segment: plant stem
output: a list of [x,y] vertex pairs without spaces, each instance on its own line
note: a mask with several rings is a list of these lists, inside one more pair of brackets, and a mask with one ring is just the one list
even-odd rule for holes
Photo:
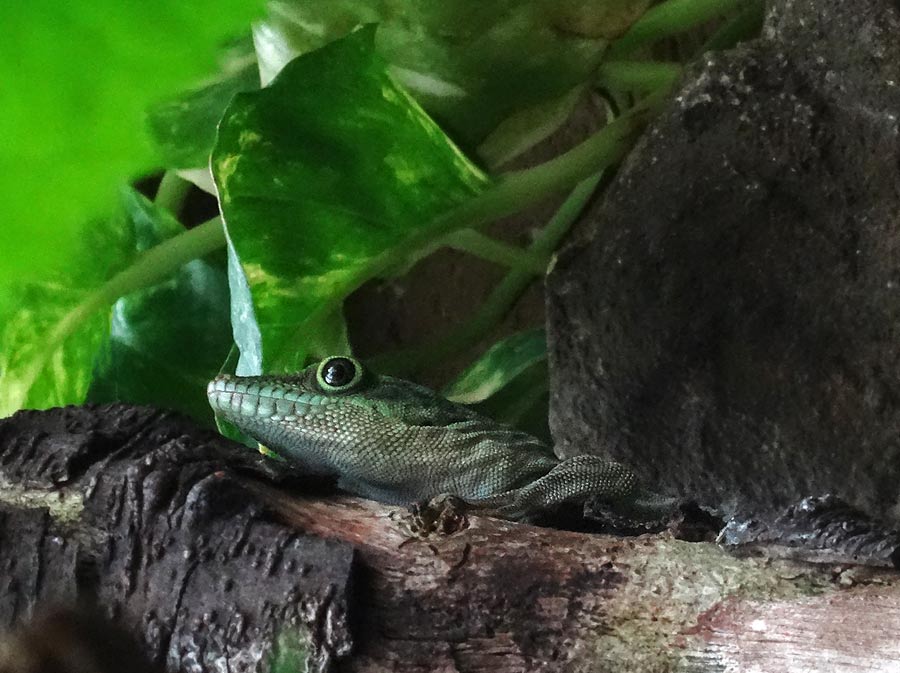
[[460,229],[449,234],[442,239],[442,244],[453,249],[468,253],[491,262],[535,275],[542,275],[545,271],[549,260],[546,255],[539,256],[532,254],[530,250],[524,250],[496,240],[473,229]]
[[[618,162],[625,156],[655,111],[660,107],[668,90],[661,89],[648,96],[621,116],[581,143],[563,154],[535,167],[502,175],[493,187],[441,216],[419,233],[371,260],[366,268],[360,275],[367,279],[387,276],[393,269],[399,268],[416,253],[433,245],[436,236],[447,235],[459,229],[477,227],[522,210],[580,182]],[[355,277],[348,280],[344,287],[336,288],[334,293],[341,301],[358,287]],[[307,322],[336,307],[329,303],[322,306],[307,317]],[[392,359],[392,366],[384,370],[399,371],[400,364],[394,365]]]
[[177,218],[178,218],[184,202],[191,187],[191,183],[183,179],[173,170],[169,170],[164,173],[156,193],[154,200],[155,204],[165,208]]
[[[652,105],[639,105],[580,144],[563,154],[533,168],[505,174],[494,188],[459,211],[470,210],[471,223],[482,224],[519,211],[567,188],[571,188],[594,173],[619,162],[627,153],[651,116]],[[464,213],[452,214],[447,219],[452,220]]]
[[[556,158],[530,169],[508,173],[500,179],[495,187],[441,217],[435,227],[426,227],[428,234],[415,238],[373,261],[367,277],[377,277],[428,244],[435,230],[450,232],[465,227],[475,227],[522,210],[565,188],[576,187],[529,249],[529,254],[550,255],[582,209],[605,169],[619,162],[627,153],[651,116],[660,108],[669,88],[661,88],[580,144]],[[453,353],[473,345],[503,317],[533,279],[531,271],[511,271],[492,292],[473,317],[435,345],[388,354],[373,358],[373,364],[380,370],[403,375],[422,368],[428,363],[441,361]]]
[[610,61],[602,63],[597,72],[598,80],[605,88],[613,90],[647,92],[663,87],[670,87],[681,74],[682,70],[681,65],[675,63],[644,61]]
[[159,244],[143,253],[131,264],[88,295],[57,323],[49,338],[49,351],[55,350],[77,327],[80,323],[95,312],[113,304],[121,297],[137,290],[149,287],[165,279],[183,265],[223,246],[226,242],[221,217],[216,217]]
[[747,4],[747,0],[669,0],[650,9],[620,38],[611,44],[606,53],[606,60],[616,60],[632,53],[642,47],[724,15]]
[[[347,296],[359,287],[359,278],[369,279],[388,276],[417,254],[434,246],[435,239],[463,228],[474,228],[521,211],[566,189],[571,189],[580,182],[617,163],[627,154],[645,126],[665,100],[668,89],[659,89],[648,96],[621,116],[575,147],[551,160],[529,169],[507,173],[499,177],[494,186],[437,218],[434,222],[406,240],[370,260],[366,267],[333,288],[334,301],[324,303],[305,317],[304,324],[310,324],[339,307]],[[400,364],[384,370],[400,371]]]
[[[461,228],[476,227],[523,210],[561,191],[571,188],[592,175],[619,162],[628,152],[648,121],[661,106],[668,89],[659,89],[624,114],[578,145],[559,156],[532,168],[503,174],[493,187],[440,217],[434,226],[426,227],[420,236],[412,238],[402,250],[403,259],[412,251],[427,245],[436,233],[448,233]],[[379,264],[393,262],[394,252],[390,260],[380,260]]]
[[[472,318],[435,344],[429,346],[386,354],[372,359],[374,366],[378,369],[401,375],[406,375],[441,361],[453,354],[470,347],[479,341],[505,316],[522,294],[535,279],[534,274],[527,270],[513,270],[493,290]],[[546,256],[551,254],[568,231],[595,190],[602,174],[597,174],[579,183],[573,190],[529,247],[529,253],[538,256]]]
[[44,344],[43,356],[32,361],[28,371],[22,376],[19,386],[27,394],[34,382],[64,342],[87,320],[95,313],[114,304],[117,299],[131,292],[151,286],[165,279],[183,265],[223,246],[226,240],[221,218],[216,217],[157,245],[138,256],[134,263],[111,278],[100,287],[89,294],[59,320],[48,334]]
[[761,0],[755,0],[746,7],[730,20],[721,26],[704,44],[699,53],[731,48],[740,42],[756,36],[760,33],[765,15],[765,3]]
[[225,243],[225,236],[221,218],[218,216],[167,240],[142,253],[132,265],[115,275],[95,292],[106,302],[110,303],[131,292],[149,287],[160,282],[192,260],[206,255],[222,247]]

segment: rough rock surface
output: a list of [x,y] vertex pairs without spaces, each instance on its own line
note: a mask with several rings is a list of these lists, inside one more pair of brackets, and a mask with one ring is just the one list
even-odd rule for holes
[[787,505],[807,496],[833,493],[872,513],[896,517],[900,461],[900,6],[894,0],[778,0],[770,7],[762,38],[728,53],[707,57],[685,78],[682,89],[629,158],[602,204],[590,215],[592,230],[562,253],[548,280],[549,335],[552,378],[551,426],[564,454],[606,452],[634,466],[653,484],[729,511]]

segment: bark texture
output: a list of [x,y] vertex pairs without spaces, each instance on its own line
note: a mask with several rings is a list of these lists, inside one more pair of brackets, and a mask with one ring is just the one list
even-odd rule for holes
[[[670,672],[781,670],[849,671],[896,670],[900,665],[900,579],[893,571],[732,557],[711,543],[688,543],[663,534],[626,538],[561,531],[465,515],[447,518],[441,533],[410,537],[411,514],[357,498],[300,496],[252,451],[196,427],[181,417],[140,407],[113,405],[20,413],[0,422],[0,626],[17,627],[37,612],[88,602],[135,635],[152,663],[169,671],[268,671],[276,637],[301,630],[308,637],[316,668],[353,672]],[[73,661],[58,651],[84,637],[83,649],[102,655],[96,626],[73,623],[71,617],[46,620],[10,640],[19,653],[37,651],[49,661]]]
[[179,416],[146,408],[113,405],[98,407],[70,407],[42,412],[21,412],[0,424],[0,627],[10,627],[32,616],[38,607],[96,604],[105,616],[138,634],[151,660],[173,671],[263,670],[278,636],[300,630],[309,638],[317,667],[325,668],[334,657],[348,653],[352,642],[347,625],[348,593],[354,554],[350,545],[307,536],[273,522],[234,479],[236,472],[260,467],[252,451],[229,442]]

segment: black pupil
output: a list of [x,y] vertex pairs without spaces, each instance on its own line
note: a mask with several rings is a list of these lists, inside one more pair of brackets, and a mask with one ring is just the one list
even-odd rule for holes
[[324,382],[331,386],[338,387],[345,385],[351,382],[355,374],[355,366],[351,361],[345,358],[333,358],[326,363],[322,375]]

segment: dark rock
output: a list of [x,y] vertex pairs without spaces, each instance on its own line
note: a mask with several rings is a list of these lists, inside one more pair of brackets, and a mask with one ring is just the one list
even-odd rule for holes
[[733,518],[721,531],[717,541],[738,554],[752,554],[771,555],[774,548],[778,556],[819,563],[851,563],[877,567],[900,568],[900,531],[886,531],[882,525],[834,496],[828,495],[822,497],[808,497],[770,520],[744,516]]
[[563,453],[606,453],[632,465],[663,492],[694,498],[725,513],[789,505],[807,496],[832,493],[872,514],[895,517],[900,473],[900,134],[900,7],[891,0],[782,0],[770,8],[762,38],[732,52],[705,57],[627,161],[604,201],[589,217],[594,229],[562,253],[548,280],[549,337],[552,378],[551,426]]

